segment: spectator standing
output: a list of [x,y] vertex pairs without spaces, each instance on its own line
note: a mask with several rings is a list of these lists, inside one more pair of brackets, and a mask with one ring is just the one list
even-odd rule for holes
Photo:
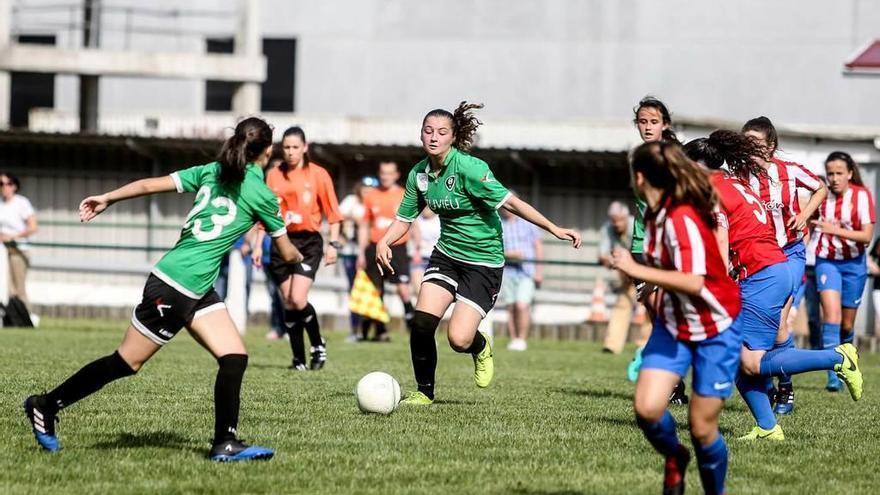
[[[353,191],[342,199],[339,206],[340,213],[342,217],[341,235],[343,244],[340,254],[347,279],[349,293],[352,289],[357,271],[358,239],[358,233],[359,225],[364,216],[364,210],[363,201],[365,194],[378,185],[378,181],[375,177],[367,176],[354,185]],[[350,311],[350,325],[351,333],[347,339],[348,342],[356,342],[361,340],[360,332],[361,316]]]
[[9,273],[9,295],[17,297],[27,305],[26,277],[29,264],[27,253],[29,246],[28,238],[37,232],[37,222],[34,209],[27,198],[19,194],[20,183],[17,177],[7,172],[2,172],[0,176],[0,192],[2,196],[0,203],[0,240],[5,244],[8,253]]
[[440,237],[440,232],[441,228],[439,216],[432,210],[426,207],[415,221],[412,229],[413,240],[411,276],[416,293],[418,293],[430,256]]
[[499,305],[508,307],[508,331],[510,338],[508,349],[515,351],[525,351],[527,347],[527,339],[530,326],[530,313],[536,288],[543,282],[543,268],[540,262],[543,260],[543,251],[541,233],[535,225],[515,215],[504,208],[499,208],[502,220],[505,263],[501,288],[499,295]]

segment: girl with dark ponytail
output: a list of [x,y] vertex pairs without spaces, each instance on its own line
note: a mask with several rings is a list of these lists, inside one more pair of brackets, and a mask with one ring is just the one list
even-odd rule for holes
[[693,365],[692,396],[689,409],[690,430],[702,482],[707,493],[723,493],[727,468],[727,447],[718,429],[718,418],[725,399],[730,395],[738,367],[742,333],[740,318],[740,292],[735,282],[729,277],[713,233],[716,223],[713,211],[717,204],[717,196],[706,174],[693,162],[687,158],[678,144],[667,142],[647,142],[633,151],[631,166],[632,180],[637,193],[647,204],[645,215],[645,265],[636,262],[628,250],[617,248],[613,254],[613,266],[629,277],[641,280],[659,288],[653,313],[657,315],[654,328],[642,354],[642,365],[636,385],[634,404],[638,424],[653,447],[666,458],[664,488],[671,493],[683,493],[684,476],[690,457],[688,449],[679,443],[674,419],[667,409],[670,395]]
[[136,307],[122,343],[115,352],[90,363],[47,394],[28,397],[23,405],[38,444],[45,450],[56,451],[61,448],[55,432],[56,415],[59,411],[90,395],[114,380],[133,375],[184,327],[216,358],[219,367],[214,389],[214,441],[208,457],[215,461],[237,461],[272,458],[272,449],[246,445],[237,439],[241,384],[248,358],[243,342],[222,301],[213,288],[222,259],[239,237],[260,221],[273,236],[275,250],[290,264],[303,260],[301,254],[287,239],[277,200],[263,182],[262,168],[268,161],[272,148],[272,129],[260,118],[248,118],[238,124],[233,135],[224,143],[218,161],[177,171],[167,176],[138,180],[113,191],[84,199],[80,205],[80,221],[89,222],[115,202],[155,193],[172,191],[196,193],[194,205],[187,218],[177,243],[155,266],[146,282],[141,303]]
[[[689,142],[685,148],[690,158],[714,170],[709,175],[720,199],[719,224],[716,230],[720,253],[726,262],[729,253],[731,272],[739,283],[743,308],[741,315],[744,340],[741,355],[741,371],[735,383],[756,422],[756,426],[741,440],[784,440],[784,434],[776,419],[767,391],[772,388],[772,376],[790,375],[819,370],[834,370],[846,357],[844,350],[809,351],[790,348],[774,349],[784,309],[791,295],[793,280],[787,265],[787,259],[769,226],[769,216],[758,197],[736,177],[744,173],[765,174],[756,161],[762,150],[755,141],[739,133],[728,131],[715,131],[710,136]],[[726,163],[729,172],[717,170]],[[860,375],[845,375],[858,381]]]
[[[778,133],[770,119],[761,116],[749,120],[742,127],[742,133],[753,139],[764,150],[754,160],[766,172],[758,175],[753,171],[740,177],[760,200],[767,211],[769,223],[778,243],[788,259],[788,266],[794,280],[790,301],[783,310],[783,321],[788,321],[790,310],[804,280],[806,265],[806,248],[804,239],[807,234],[807,225],[826,197],[827,189],[822,181],[802,164],[784,161],[775,156],[779,146]],[[788,414],[793,411],[794,403],[793,384],[789,378],[781,377],[775,397],[777,414]],[[786,323],[779,327],[775,349],[795,349],[794,339]],[[800,197],[809,196],[807,203],[802,208]]]
[[495,177],[487,164],[467,153],[473,144],[476,130],[481,123],[473,113],[483,105],[462,102],[454,112],[440,109],[430,111],[422,120],[421,141],[427,157],[416,164],[409,173],[403,199],[397,212],[397,218],[376,245],[376,261],[380,270],[394,274],[391,247],[408,232],[413,222],[427,206],[437,214],[442,222],[440,238],[426,268],[412,321],[410,348],[418,391],[410,393],[403,402],[412,405],[431,405],[434,399],[434,380],[437,363],[437,350],[434,335],[441,318],[453,302],[457,300],[448,328],[449,345],[458,352],[472,355],[474,363],[474,380],[478,387],[487,387],[493,378],[494,368],[491,347],[485,335],[478,331],[478,325],[495,304],[505,263],[501,221],[497,209],[503,208],[544,229],[559,239],[569,241],[576,249],[580,244],[580,235],[575,231],[558,227],[527,203],[512,195]]

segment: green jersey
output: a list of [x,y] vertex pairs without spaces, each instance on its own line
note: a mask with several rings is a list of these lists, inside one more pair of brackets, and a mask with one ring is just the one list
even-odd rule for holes
[[199,299],[211,289],[218,275],[222,260],[234,243],[258,221],[262,222],[273,238],[286,234],[286,229],[280,214],[279,203],[276,197],[264,183],[262,169],[252,164],[247,165],[244,181],[234,186],[222,185],[219,180],[220,165],[216,162],[177,171],[171,174],[178,192],[196,192],[194,205],[187,217],[179,239],[175,246],[162,257],[152,270],[153,274],[183,294],[192,298]]
[[440,217],[441,233],[436,249],[453,259],[467,263],[499,268],[504,265],[504,253],[501,221],[497,210],[512,194],[495,179],[490,169],[484,161],[452,148],[447,155],[441,169],[435,172],[431,171],[429,159],[425,158],[414,166],[408,176],[404,196],[397,213],[397,219],[406,222],[413,222],[426,205]]
[[644,215],[647,205],[643,200],[636,198],[637,212],[633,226],[631,252],[637,254],[642,254],[644,250],[643,244],[644,240]]

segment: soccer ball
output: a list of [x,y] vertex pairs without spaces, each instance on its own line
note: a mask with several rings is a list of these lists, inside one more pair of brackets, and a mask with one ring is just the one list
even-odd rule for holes
[[401,397],[400,386],[396,379],[388,373],[377,371],[369,373],[360,379],[356,387],[355,393],[357,400],[359,409],[365,413],[373,413],[386,415],[392,413],[397,407]]

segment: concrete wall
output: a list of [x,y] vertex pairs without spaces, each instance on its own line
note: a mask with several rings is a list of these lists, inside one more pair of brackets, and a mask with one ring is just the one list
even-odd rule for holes
[[[763,113],[782,123],[851,124],[874,125],[880,108],[880,82],[876,79],[842,77],[842,62],[867,39],[880,35],[880,3],[867,0],[799,0],[726,2],[627,0],[554,0],[542,2],[513,2],[502,0],[455,0],[425,5],[405,0],[339,0],[333,1],[261,0],[261,28],[265,37],[296,37],[298,44],[296,110],[321,114],[411,116],[437,106],[451,106],[464,98],[486,102],[486,118],[591,119],[628,120],[633,103],[648,92],[662,97],[680,115],[741,120]],[[100,110],[113,113],[141,109],[162,109],[198,113],[203,109],[203,84],[192,81],[130,80],[109,77],[101,82]],[[128,46],[138,50],[204,50],[203,36],[232,36],[235,19],[169,19],[135,18],[133,24],[205,35],[127,35],[107,28],[101,42],[112,49]],[[20,11],[13,20],[13,30],[67,22],[71,14]],[[56,100],[60,110],[76,111],[76,79],[62,76],[58,82]],[[185,8],[235,11],[238,1],[190,0]],[[124,15],[105,15],[107,25],[124,27]],[[155,0],[150,7],[180,7],[179,1]],[[58,30],[60,45],[78,40]],[[28,0],[27,5],[58,3],[51,0]]]

